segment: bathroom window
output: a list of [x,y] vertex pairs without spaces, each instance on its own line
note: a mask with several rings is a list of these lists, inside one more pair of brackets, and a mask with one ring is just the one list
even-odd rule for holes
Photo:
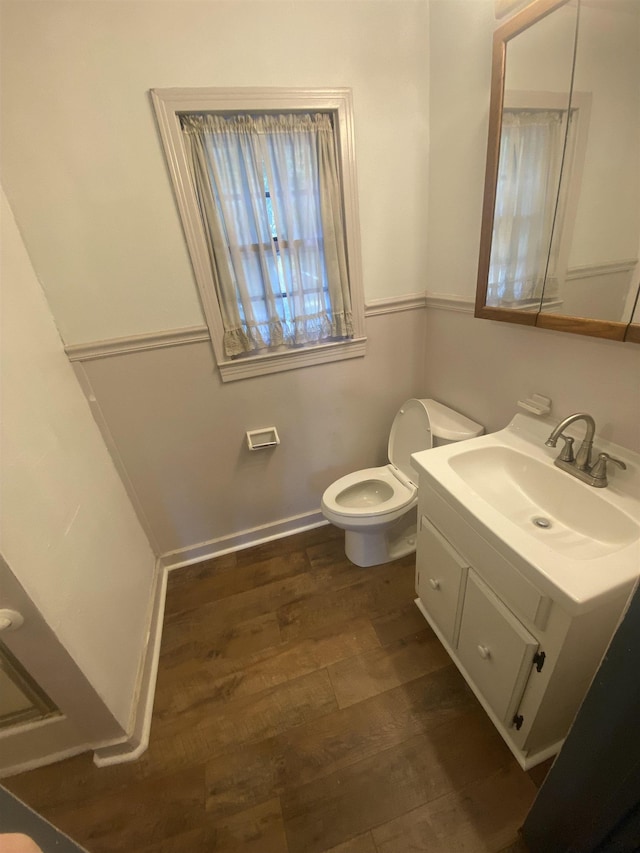
[[353,163],[353,123],[349,90],[195,90],[153,90],[152,95],[185,233],[223,381],[363,355],[365,343],[356,190]]

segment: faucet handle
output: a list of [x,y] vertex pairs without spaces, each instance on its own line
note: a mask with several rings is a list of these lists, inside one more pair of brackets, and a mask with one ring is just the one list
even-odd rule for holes
[[598,454],[598,459],[589,473],[593,479],[603,481],[606,486],[607,480],[607,463],[612,462],[622,469],[626,469],[626,465],[623,461],[611,456],[607,452],[602,452]]
[[574,456],[573,449],[574,439],[561,433],[559,436],[565,443],[558,457],[559,460],[570,463],[574,462]]

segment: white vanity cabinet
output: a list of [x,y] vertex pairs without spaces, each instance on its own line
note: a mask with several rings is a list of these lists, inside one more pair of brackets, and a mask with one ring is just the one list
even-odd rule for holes
[[421,519],[417,550],[416,592],[420,601],[429,615],[429,619],[439,630],[441,636],[451,647],[456,648],[463,599],[469,564],[423,515]]
[[538,650],[538,642],[472,569],[470,569],[465,594],[458,642],[457,655],[462,665],[498,718],[508,725],[512,720],[531,670],[532,662]]
[[417,604],[520,763],[526,769],[557,753],[614,631],[628,594],[572,614],[549,593],[536,585],[421,477],[416,578]]

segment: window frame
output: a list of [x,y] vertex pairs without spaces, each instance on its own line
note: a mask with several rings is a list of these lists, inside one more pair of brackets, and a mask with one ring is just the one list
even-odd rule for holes
[[[280,88],[217,88],[153,88],[150,92],[171,181],[218,368],[223,382],[283,371],[306,366],[364,356],[366,345],[354,130],[351,90],[347,88],[327,89]],[[351,295],[354,338],[345,341],[327,342],[298,348],[244,356],[233,360],[225,356],[222,345],[224,331],[201,217],[191,176],[180,121],[181,114],[195,112],[239,113],[249,111],[264,113],[297,112],[323,112],[332,114],[342,181],[345,236]]]

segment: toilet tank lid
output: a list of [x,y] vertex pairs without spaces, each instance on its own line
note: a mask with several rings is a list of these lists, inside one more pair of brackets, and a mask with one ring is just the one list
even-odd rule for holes
[[433,436],[451,441],[459,441],[478,436],[484,433],[484,427],[474,421],[442,404],[435,400],[427,398],[420,400],[427,410],[431,426]]

